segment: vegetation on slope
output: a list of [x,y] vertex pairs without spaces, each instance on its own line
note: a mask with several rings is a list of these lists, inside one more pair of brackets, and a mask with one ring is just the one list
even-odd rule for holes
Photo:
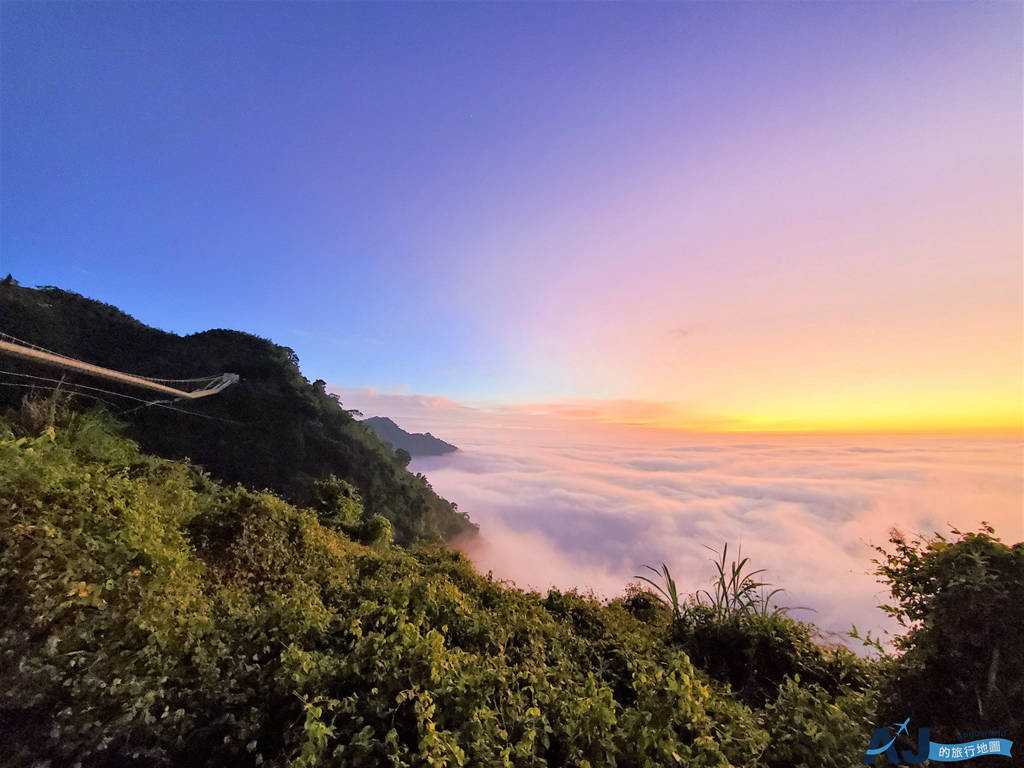
[[[367,511],[389,518],[397,541],[404,543],[433,538],[449,540],[477,530],[466,515],[434,492],[425,478],[405,471],[406,461],[345,410],[335,398],[326,393],[323,381],[308,382],[300,372],[294,351],[238,331],[213,330],[182,337],[145,326],[114,307],[54,288],[32,289],[0,283],[0,331],[97,365],[152,377],[179,378],[226,372],[239,373],[243,380],[214,397],[168,408],[144,407],[124,413],[133,437],[150,453],[170,458],[190,458],[219,480],[269,490],[295,503],[308,503],[314,482],[332,474],[356,486]],[[51,368],[7,357],[2,360],[2,370],[60,380],[62,373]],[[101,387],[127,396],[146,397],[140,390],[68,374],[64,388],[74,390],[77,383]],[[0,405],[19,403],[25,389],[15,386],[0,387]],[[4,375],[4,383],[31,383],[45,389],[48,382]],[[102,394],[121,408],[134,409],[140,402]]]
[[[765,708],[750,707],[697,668],[671,637],[671,614],[638,598],[605,604],[574,593],[528,594],[478,574],[462,556],[436,545],[405,549],[388,544],[387,529],[361,509],[357,493],[335,480],[320,485],[314,507],[297,508],[270,494],[223,486],[192,465],[147,456],[93,414],[72,414],[47,429],[22,413],[0,436],[0,731],[11,765],[160,765],[627,766],[796,764],[823,740],[837,753],[813,765],[848,765],[868,723],[870,695],[851,686],[798,685],[791,678]],[[802,636],[808,628],[793,622],[781,631]],[[822,653],[812,643],[800,652]]]
[[464,557],[435,543],[405,548],[391,544],[391,523],[367,509],[354,485],[331,475],[310,484],[305,506],[293,505],[272,494],[219,483],[193,464],[147,456],[103,414],[64,411],[54,401],[29,401],[0,424],[0,761],[10,766],[577,766],[687,766],[846,767],[860,764],[873,727],[912,717],[915,727],[932,727],[934,737],[956,730],[997,728],[1018,734],[1022,724],[1024,545],[1006,546],[987,528],[951,540],[893,538],[894,551],[879,550],[878,574],[892,588],[894,613],[907,625],[896,654],[870,662],[820,640],[814,629],[754,599],[741,567],[733,591],[659,601],[655,593],[631,587],[624,598],[605,603],[577,593],[527,593],[477,573]]
[[[931,725],[933,741],[951,743],[959,741],[956,734],[974,730],[1007,730],[1011,738],[1024,739],[1024,543],[1009,547],[996,538],[994,529],[983,524],[980,531],[965,533],[954,529],[955,542],[940,534],[927,538],[911,539],[895,531],[890,539],[891,551],[877,547],[876,574],[891,587],[895,605],[884,607],[907,631],[896,640],[899,654],[880,667],[888,694],[878,715],[883,722],[912,714],[919,723]],[[989,758],[993,764],[1001,764],[1001,759]]]

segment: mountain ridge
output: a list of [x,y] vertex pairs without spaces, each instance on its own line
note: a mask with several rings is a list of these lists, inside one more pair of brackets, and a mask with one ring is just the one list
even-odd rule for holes
[[407,451],[411,457],[430,456],[436,456],[458,451],[458,447],[435,436],[429,432],[423,433],[411,433],[398,426],[390,417],[374,416],[362,420],[361,423],[370,428],[380,439],[394,448]]
[[182,336],[150,327],[111,305],[51,286],[32,288],[0,282],[0,331],[86,362],[143,376],[175,379],[228,371],[241,375],[241,381],[213,397],[184,402],[151,404],[156,398],[134,387],[70,372],[7,356],[2,357],[0,406],[16,406],[31,386],[46,393],[58,386],[84,404],[104,400],[146,452],[172,459],[188,458],[222,482],[269,490],[295,504],[309,504],[314,483],[331,474],[349,483],[359,495],[368,516],[383,515],[393,524],[396,542],[407,544],[426,539],[452,540],[477,528],[455,505],[435,493],[424,476],[410,474],[392,449],[348,412],[320,379],[310,382],[300,371],[294,350],[242,331],[215,329]]

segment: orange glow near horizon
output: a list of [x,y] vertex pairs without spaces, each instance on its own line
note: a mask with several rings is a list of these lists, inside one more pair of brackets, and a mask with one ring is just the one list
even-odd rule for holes
[[1020,415],[991,413],[974,414],[952,414],[939,418],[929,414],[922,414],[914,418],[902,414],[888,418],[876,414],[864,417],[848,416],[823,417],[812,421],[806,421],[799,418],[745,417],[736,418],[735,426],[723,428],[721,432],[860,434],[1006,435],[1010,436],[1024,434]]
[[823,396],[795,403],[783,402],[762,410],[735,414],[732,420],[735,425],[725,431],[855,432],[870,433],[985,433],[1018,434],[1022,431],[1021,399],[1005,396],[998,398],[992,393],[958,399],[955,393],[923,393],[915,401],[903,395],[844,400]]
[[706,424],[696,425],[684,421],[650,422],[623,420],[602,421],[603,425],[704,434],[812,434],[931,435],[963,435],[1024,436],[1024,425],[1018,416],[1015,421],[1011,414],[979,414],[976,418],[952,416],[939,420],[931,416],[923,416],[916,420],[906,418],[852,417],[836,417],[811,421],[795,418],[741,416],[713,425]]
[[[708,434],[759,433],[1002,435],[1011,436],[1024,434],[1024,419],[1019,399],[981,397],[958,402],[953,399],[921,396],[915,403],[895,396],[887,400],[877,398],[854,401],[833,401],[823,395],[798,402],[764,402],[759,410],[715,414],[688,410],[678,403],[635,400],[566,399],[540,403],[524,403],[509,405],[479,404],[472,409],[478,413],[491,413],[507,423],[519,416],[525,421],[540,418],[550,424],[576,428],[611,429],[624,428]],[[452,402],[450,407],[466,407]]]

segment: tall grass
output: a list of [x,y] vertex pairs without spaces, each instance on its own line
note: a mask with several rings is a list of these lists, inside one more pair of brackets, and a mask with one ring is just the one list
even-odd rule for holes
[[54,427],[59,415],[65,415],[70,395],[62,389],[62,382],[52,389],[48,396],[36,391],[32,391],[23,397],[19,407],[9,409],[5,414],[14,432],[20,436],[35,437]]
[[649,565],[644,565],[643,567],[661,576],[664,586],[647,577],[640,575],[635,577],[651,585],[656,589],[658,593],[653,593],[657,599],[666,604],[671,608],[675,619],[681,619],[686,605],[680,602],[678,591],[675,583],[666,564],[662,562],[661,571]]
[[660,570],[648,565],[642,566],[660,576],[661,584],[645,576],[635,577],[654,587],[656,591],[652,593],[657,599],[671,608],[675,619],[682,619],[686,614],[689,606],[702,606],[710,609],[717,620],[723,620],[740,615],[774,616],[788,613],[792,609],[774,603],[775,597],[784,590],[757,578],[765,569],[750,570],[750,557],[743,557],[740,549],[735,558],[730,561],[728,555],[728,544],[725,543],[720,553],[710,547],[705,547],[715,553],[716,557],[713,561],[716,570],[711,589],[700,589],[681,599],[675,582],[667,565],[662,562]]

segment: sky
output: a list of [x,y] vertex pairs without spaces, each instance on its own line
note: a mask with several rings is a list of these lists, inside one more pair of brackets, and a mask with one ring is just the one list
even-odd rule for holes
[[21,3],[0,2],[0,268],[27,285],[57,285],[118,306],[149,324],[183,334],[218,326],[248,330],[295,349],[305,374],[339,387],[445,398],[474,407],[585,414],[590,421],[703,432],[1016,432],[1022,428],[1022,6],[1018,3],[385,3]]

